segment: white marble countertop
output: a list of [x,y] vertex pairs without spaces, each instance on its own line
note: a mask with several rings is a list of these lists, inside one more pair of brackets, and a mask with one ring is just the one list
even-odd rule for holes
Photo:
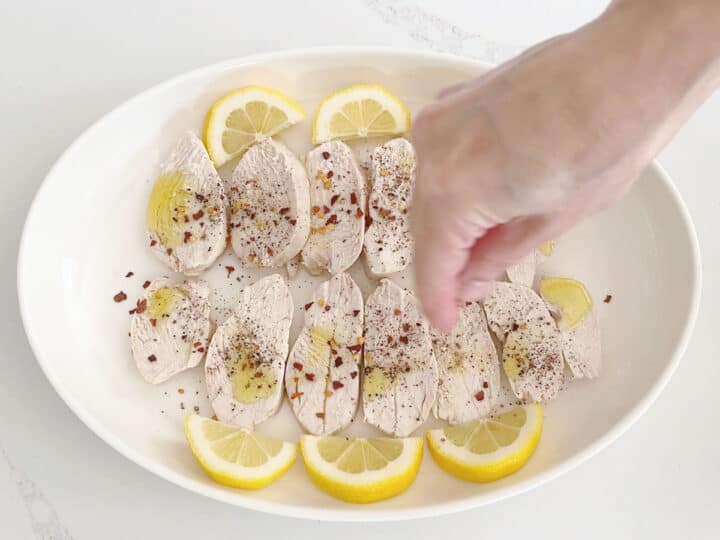
[[250,53],[297,47],[346,44],[429,48],[498,62],[536,41],[576,27],[601,11],[608,0],[406,1],[400,0],[209,2],[171,0],[107,2],[68,0],[61,2],[4,3],[0,9],[0,153],[1,170],[0,307],[0,538],[82,540],[227,538],[249,534],[256,538],[415,538],[445,535],[449,526],[477,537],[506,538],[552,537],[557,538],[717,538],[717,516],[720,509],[720,395],[716,390],[720,377],[719,344],[714,306],[720,301],[720,226],[720,182],[715,176],[720,167],[720,95],[714,95],[659,158],[675,180],[693,216],[701,242],[705,280],[700,318],[685,358],[658,402],[625,436],[593,459],[560,479],[523,495],[476,511],[407,523],[354,526],[282,519],[232,507],[196,496],[149,474],[105,445],[69,411],[42,375],[27,344],[18,313],[15,283],[15,263],[20,232],[32,196],[56,157],[84,129],[111,108],[140,91],[171,76],[213,62]]

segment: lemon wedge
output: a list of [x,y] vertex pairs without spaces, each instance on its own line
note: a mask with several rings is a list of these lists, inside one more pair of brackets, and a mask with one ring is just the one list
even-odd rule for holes
[[465,480],[477,482],[487,482],[494,481],[514,473],[526,463],[535,450],[541,436],[543,421],[543,410],[539,404],[515,407],[509,412],[472,422],[442,429],[431,430],[426,433],[430,453],[441,468],[453,475]]
[[186,416],[184,424],[186,436],[192,451],[201,466],[212,479],[221,484],[244,489],[258,489],[266,486],[284,474],[295,461],[297,454],[297,446],[293,444],[196,415],[192,414]]
[[305,435],[300,440],[301,451],[308,473],[317,486],[334,497],[351,503],[369,503],[393,497],[406,490],[414,481],[422,461],[423,447],[422,439],[418,437],[401,439],[383,438],[367,438],[324,437]]
[[293,100],[277,90],[261,86],[254,85],[242,87],[229,93],[215,102],[207,113],[203,135],[203,139],[209,155],[217,168],[232,159],[243,154],[248,148],[260,138],[272,136],[304,119],[307,113]]
[[369,137],[395,135],[409,131],[411,123],[410,112],[396,96],[381,86],[369,84],[351,86],[330,95],[321,102],[315,114],[313,126],[313,143],[317,144],[334,139],[348,140]]
[[592,300],[590,295],[585,286],[580,282],[573,279],[565,278],[545,278],[540,283],[539,291],[542,298],[547,302],[557,307],[560,311],[561,315],[560,324],[562,328],[571,329],[575,328],[585,319],[592,309]]

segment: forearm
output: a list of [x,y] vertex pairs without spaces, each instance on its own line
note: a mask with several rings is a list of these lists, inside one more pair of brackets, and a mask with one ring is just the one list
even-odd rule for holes
[[[591,124],[607,130],[615,145],[610,142],[609,151],[617,146],[617,155],[639,168],[657,154],[693,112],[720,84],[720,3],[716,0],[616,0],[599,19],[578,31],[574,38],[584,43],[575,49],[578,54],[590,55],[587,73],[581,81],[581,91],[587,91],[591,98],[590,103],[583,103]],[[629,148],[634,150],[629,153],[624,152]]]

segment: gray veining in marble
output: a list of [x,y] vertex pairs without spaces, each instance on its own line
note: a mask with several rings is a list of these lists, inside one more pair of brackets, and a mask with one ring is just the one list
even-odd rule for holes
[[55,509],[32,479],[23,471],[13,464],[5,452],[0,449],[0,453],[7,463],[18,491],[25,505],[33,531],[36,540],[73,540],[72,536],[62,524]]
[[492,63],[500,63],[518,54],[524,48],[496,42],[485,38],[479,34],[465,30],[445,19],[427,11],[418,5],[408,3],[401,0],[365,0],[365,4],[379,15],[387,23],[405,29],[411,38],[427,47],[437,51],[472,57]]

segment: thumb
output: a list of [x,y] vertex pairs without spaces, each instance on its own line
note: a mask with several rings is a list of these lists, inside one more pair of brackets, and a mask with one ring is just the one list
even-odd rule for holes
[[459,279],[459,298],[464,301],[478,300],[489,294],[495,280],[501,276],[503,272],[543,242],[558,235],[563,230],[563,221],[557,215],[543,215],[519,218],[492,228],[474,244],[468,256],[465,267]]

